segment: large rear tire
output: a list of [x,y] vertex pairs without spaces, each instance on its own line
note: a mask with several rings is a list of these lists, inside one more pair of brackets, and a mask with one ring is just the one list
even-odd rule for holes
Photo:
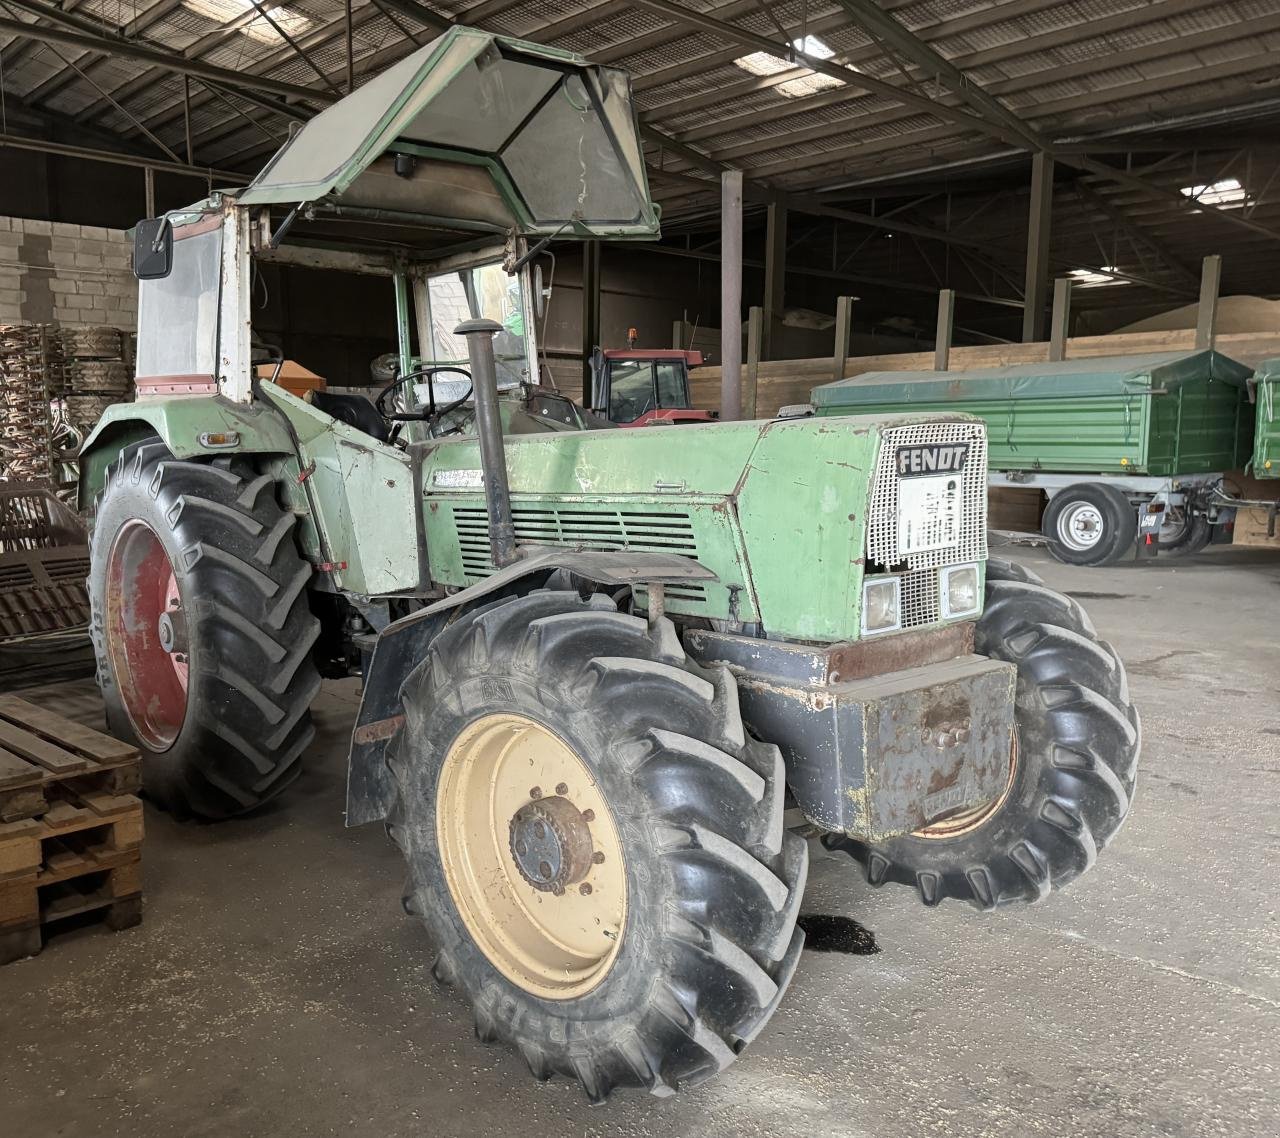
[[870,884],[898,883],[914,886],[927,906],[951,896],[985,909],[1011,903],[1037,901],[1084,873],[1122,825],[1133,799],[1141,737],[1139,716],[1130,699],[1124,666],[1111,646],[1099,640],[1088,617],[1075,601],[1050,589],[1034,573],[1011,563],[993,560],[987,562],[986,605],[976,631],[976,651],[1017,665],[1016,740],[1008,788],[995,802],[929,826],[923,831],[873,845],[842,837],[826,839],[829,847],[844,849],[862,863]]
[[805,843],[783,828],[784,769],[778,750],[745,735],[734,681],[726,670],[705,670],[686,658],[672,625],[620,614],[607,597],[542,591],[494,602],[464,615],[439,637],[402,688],[406,721],[389,745],[388,764],[398,791],[388,830],[404,852],[410,872],[406,909],[424,919],[439,952],[434,975],[460,988],[473,1005],[477,1036],[514,1044],[539,1080],[557,1073],[576,1079],[594,1103],[623,1086],[665,1095],[717,1074],[756,1036],[777,1006],[798,961],[804,935],[795,926],[808,865]]
[[321,683],[310,653],[320,625],[308,609],[306,587],[312,571],[294,545],[295,516],[277,504],[274,480],[238,456],[201,462],[175,460],[161,442],[154,440],[128,447],[111,467],[93,519],[89,587],[98,678],[111,732],[142,749],[144,792],[166,810],[215,820],[253,810],[282,791],[300,772],[300,757],[314,735],[308,708]]

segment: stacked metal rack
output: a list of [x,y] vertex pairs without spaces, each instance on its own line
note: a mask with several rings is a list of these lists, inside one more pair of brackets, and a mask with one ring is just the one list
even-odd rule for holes
[[0,326],[0,479],[8,481],[43,481],[51,479],[53,472],[53,411],[50,398],[65,386],[61,341],[54,326],[39,324]]

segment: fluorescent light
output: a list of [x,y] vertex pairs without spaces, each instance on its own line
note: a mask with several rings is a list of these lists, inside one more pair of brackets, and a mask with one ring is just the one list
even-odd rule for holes
[[830,59],[834,54],[834,50],[819,38],[813,35],[806,35],[805,38],[792,41],[792,45],[798,52],[820,60]]
[[1109,266],[1104,266],[1097,270],[1080,268],[1069,271],[1068,276],[1079,285],[1083,287],[1089,287],[1122,284],[1126,282],[1113,275],[1120,272],[1119,267]]
[[[253,19],[239,27],[238,31],[249,38],[268,44],[283,43],[283,38],[269,22],[256,13],[252,0],[182,0],[185,7],[219,24],[225,25],[249,12],[255,12]],[[272,20],[291,36],[297,36],[310,27],[313,22],[306,16],[282,6],[265,7]]]
[[1246,200],[1246,190],[1236,178],[1229,178],[1210,184],[1195,185],[1182,188],[1180,192],[1184,195],[1203,204],[1217,206],[1221,205],[1230,206],[1242,205]]
[[[835,77],[810,71],[800,77],[780,83],[775,89],[781,95],[791,98],[812,95],[819,91],[844,85],[843,81]],[[759,51],[734,59],[736,65],[752,74],[760,76],[770,76],[795,69],[798,65],[767,52]],[[834,56],[834,50],[816,36],[809,35],[791,42],[797,52],[819,60],[825,60]]]

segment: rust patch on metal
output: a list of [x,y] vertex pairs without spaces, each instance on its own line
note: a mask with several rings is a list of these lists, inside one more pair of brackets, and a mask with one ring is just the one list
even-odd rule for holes
[[908,669],[942,662],[974,653],[974,622],[966,622],[939,629],[903,633],[881,640],[874,640],[834,646],[826,654],[826,682],[843,682],[869,678]]
[[385,740],[391,737],[405,721],[405,717],[401,714],[362,725],[356,728],[353,734],[353,745],[364,745]]

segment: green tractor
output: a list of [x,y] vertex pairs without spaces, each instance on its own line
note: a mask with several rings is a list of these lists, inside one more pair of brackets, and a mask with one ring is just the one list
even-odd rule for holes
[[[438,954],[433,971],[471,1001],[478,1036],[514,1044],[536,1077],[570,1076],[597,1102],[618,1086],[668,1094],[720,1072],[757,1036],[777,1007],[801,956],[800,913],[811,838],[852,856],[872,885],[907,885],[930,907],[949,897],[987,909],[1041,899],[1087,870],[1129,812],[1141,734],[1121,663],[1078,606],[1021,569],[986,556],[986,436],[980,420],[951,413],[593,430],[584,411],[539,381],[537,259],[551,237],[623,241],[657,236],[627,76],[556,50],[456,27],[306,124],[248,187],[137,226],[134,269],[141,280],[137,402],[110,409],[81,454],[81,501],[93,511],[91,592],[98,675],[112,730],[143,748],[147,793],[171,811],[213,819],[253,810],[293,782],[312,737],[309,710],[324,676],[361,674],[364,693],[350,748],[346,824],[383,820],[409,865],[405,908],[426,923]],[[254,345],[249,288],[255,259],[385,276],[400,324],[398,373],[375,403],[352,393],[290,394]]]

